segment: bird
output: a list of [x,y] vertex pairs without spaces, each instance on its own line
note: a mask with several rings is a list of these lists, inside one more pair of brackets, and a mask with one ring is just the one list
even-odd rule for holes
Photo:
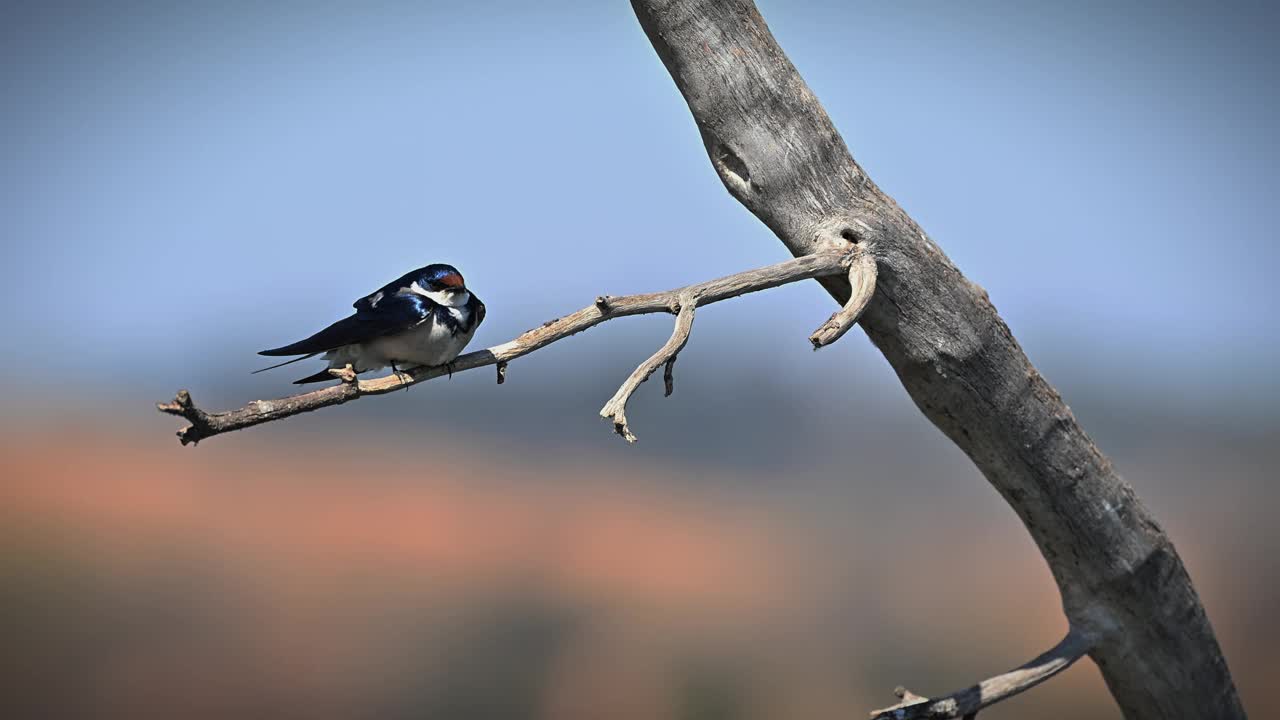
[[448,366],[452,371],[452,362],[471,340],[485,316],[485,305],[466,286],[462,274],[452,265],[435,263],[411,271],[354,302],[355,313],[300,341],[258,352],[265,357],[300,356],[253,372],[262,372],[323,354],[329,368],[295,381],[299,385],[336,379],[327,370],[351,365],[356,374],[389,367],[399,375],[401,366]]

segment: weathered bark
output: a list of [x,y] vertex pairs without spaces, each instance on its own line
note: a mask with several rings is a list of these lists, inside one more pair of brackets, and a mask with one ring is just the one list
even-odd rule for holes
[[[801,256],[854,242],[872,243],[879,270],[876,291],[859,324],[884,354],[920,410],[967,454],[1020,517],[1045,558],[1058,585],[1072,631],[1089,638],[1092,656],[1126,718],[1236,718],[1245,716],[1208,618],[1170,539],[1078,424],[1068,407],[1030,363],[982,289],[966,279],[906,213],[884,194],[854,161],[823,108],[795,70],[750,0],[631,0],[642,27],[688,103],[715,170],[730,193],[772,229],[794,255]],[[848,281],[833,276],[819,281],[842,303],[850,293]]]

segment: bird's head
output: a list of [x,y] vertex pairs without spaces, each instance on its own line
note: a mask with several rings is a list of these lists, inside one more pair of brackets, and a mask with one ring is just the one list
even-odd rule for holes
[[424,268],[415,284],[420,288],[419,292],[442,305],[455,307],[465,305],[470,297],[463,277],[456,268],[447,264],[432,264]]

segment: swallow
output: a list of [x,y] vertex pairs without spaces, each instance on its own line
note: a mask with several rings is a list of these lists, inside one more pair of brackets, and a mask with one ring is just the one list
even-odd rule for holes
[[[262,372],[323,354],[329,369],[342,368],[349,364],[358,373],[390,367],[398,374],[401,366],[449,366],[470,341],[485,316],[485,306],[466,286],[463,277],[456,268],[446,264],[431,264],[408,273],[354,302],[355,313],[298,342],[258,352],[264,356],[301,356],[254,372]],[[327,369],[298,380],[293,384],[305,384],[335,379]]]

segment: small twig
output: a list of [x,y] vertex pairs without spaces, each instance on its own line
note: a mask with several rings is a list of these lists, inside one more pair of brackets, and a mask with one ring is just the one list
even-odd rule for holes
[[[624,296],[600,296],[596,302],[574,313],[547,322],[506,343],[459,356],[452,363],[452,372],[460,372],[490,365],[503,364],[614,318],[671,311],[683,296],[694,297],[698,305],[705,305],[798,281],[843,273],[849,260],[849,253],[826,252],[800,257],[780,263],[665,292]],[[347,402],[365,396],[385,394],[450,373],[448,367],[415,367],[371,380],[358,380],[274,400],[253,401],[241,408],[224,412],[209,413],[195,408],[184,390],[174,402],[157,405],[161,411],[186,418],[192,424],[178,433],[184,445],[217,435]],[[597,305],[600,298],[605,300],[606,313]]]
[[669,397],[673,394],[674,386],[673,370],[677,355],[673,355],[665,363],[663,379],[664,379],[664,397]]
[[1068,667],[1092,649],[1093,641],[1091,637],[1073,629],[1055,647],[1020,667],[941,698],[931,699],[917,695],[902,687],[895,689],[895,694],[903,700],[900,704],[871,712],[871,720],[935,720],[949,718],[974,717],[979,710],[1020,693],[1050,678]]
[[508,364],[506,361],[500,361],[496,363],[497,385],[501,385],[505,383]]
[[207,435],[210,426],[207,414],[195,406],[189,392],[183,388],[176,395],[174,401],[167,403],[157,403],[157,409],[161,412],[185,418],[191,425],[177,432],[182,445],[198,441]]
[[[329,374],[346,384],[354,384],[358,379],[358,375],[354,369],[352,364],[348,363],[342,368],[332,368],[328,370]],[[398,374],[400,371],[394,371]]]
[[808,338],[816,350],[831,344],[838,340],[855,324],[873,295],[875,290],[877,275],[877,266],[872,247],[864,243],[856,246],[851,258],[849,269],[849,280],[851,287],[851,293],[848,301]]
[[[636,442],[636,437],[630,430],[625,414],[626,404],[639,385],[646,381],[660,365],[672,363],[688,341],[698,301],[696,296],[689,294],[680,297],[678,314],[671,337],[656,353],[639,365],[623,383],[615,394],[604,406],[600,412],[601,417],[612,421],[616,433],[631,443]],[[669,389],[671,381],[669,375],[665,375]]]

